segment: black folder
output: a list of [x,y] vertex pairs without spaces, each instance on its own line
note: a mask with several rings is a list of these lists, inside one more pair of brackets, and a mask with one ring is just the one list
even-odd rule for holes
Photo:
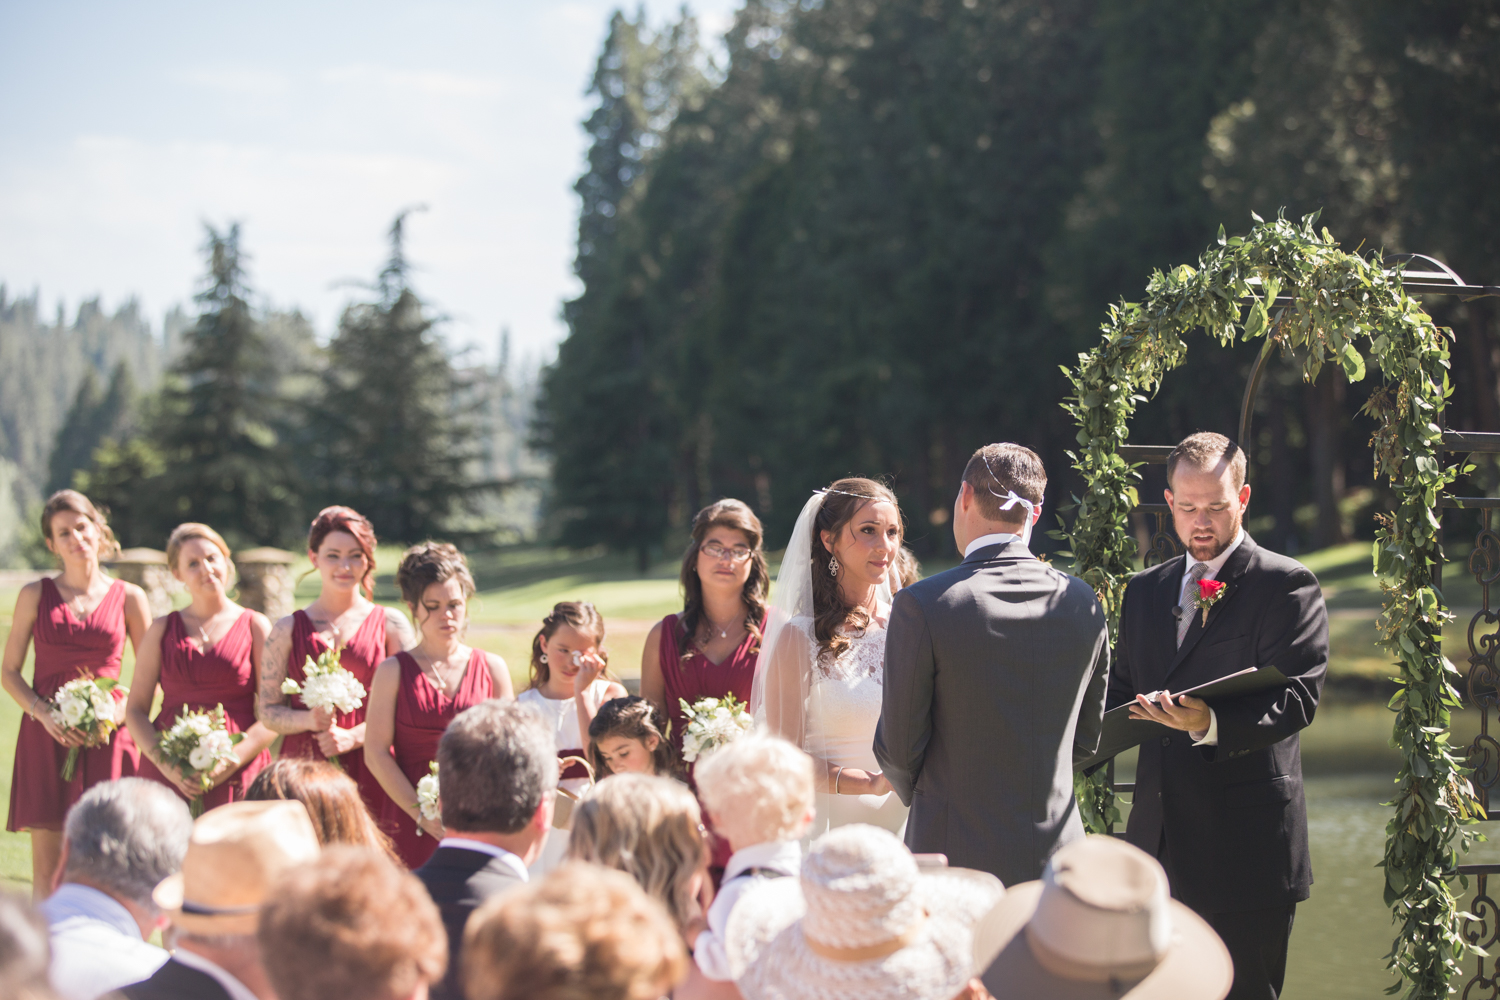
[[[1098,750],[1090,757],[1074,766],[1075,771],[1087,770],[1105,762],[1122,752],[1153,738],[1177,731],[1156,722],[1130,718],[1130,707],[1137,703],[1133,700],[1105,713]],[[1174,699],[1180,695],[1190,695],[1206,701],[1212,707],[1216,701],[1258,692],[1287,684],[1289,680],[1275,667],[1251,667],[1188,690],[1172,692]]]

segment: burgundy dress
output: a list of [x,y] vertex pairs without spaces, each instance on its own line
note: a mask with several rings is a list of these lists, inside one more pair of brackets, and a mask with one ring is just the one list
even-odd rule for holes
[[[222,703],[225,712],[226,728],[231,733],[245,732],[255,723],[255,679],[251,656],[253,636],[251,628],[252,612],[246,609],[213,647],[201,651],[190,641],[180,611],[170,613],[161,642],[160,684],[164,702],[152,725],[160,732],[170,728],[185,707],[192,711],[210,711]],[[242,798],[257,774],[270,762],[270,752],[267,748],[219,785],[202,796],[204,811]],[[181,794],[147,757],[142,756],[139,776],[159,781]]]
[[[340,664],[358,679],[369,692],[377,666],[386,658],[386,616],[384,607],[376,605],[341,650]],[[310,617],[302,609],[294,612],[287,676],[300,685],[305,679],[304,666],[309,657],[316,659],[329,648],[327,642],[318,634]],[[386,798],[384,790],[366,768],[362,751],[358,748],[338,756],[337,761],[355,781],[372,816],[380,817]],[[314,732],[300,732],[284,736],[280,752],[281,757],[305,757],[325,760]],[[335,725],[349,730],[365,722],[368,700],[353,712],[338,714]],[[299,696],[292,696],[294,707],[303,707]]]
[[[409,652],[399,652],[400,678],[396,701],[392,752],[397,764],[414,788],[436,758],[439,741],[447,726],[458,713],[493,697],[493,687],[485,651],[473,649],[463,677],[451,698],[437,691]],[[397,855],[412,870],[424,864],[436,849],[437,840],[426,833],[420,833],[413,819],[387,795],[381,824],[392,838]]]
[[[679,699],[690,705],[705,697],[721,698],[729,693],[747,705],[750,699],[760,640],[749,632],[737,648],[719,664],[715,664],[694,645],[691,657],[683,658],[681,642],[692,640],[683,634],[676,614],[662,619],[659,646],[659,663],[664,682],[671,741],[680,760],[686,721]],[[727,841],[714,836],[711,866],[720,870],[726,865],[731,853]],[[688,771],[690,787],[694,787],[689,764]]]
[[[73,781],[64,783],[60,775],[69,750],[49,736],[44,726],[26,713],[21,720],[14,761],[7,831],[16,832],[29,828],[61,831],[68,809],[94,784],[136,774],[141,754],[123,725],[105,746],[81,750]],[[119,678],[126,633],[124,611],[126,584],[115,580],[99,605],[80,622],[49,577],[40,581],[41,595],[32,634],[35,652],[32,688],[44,699],[50,699],[61,686],[84,672],[98,678]]]

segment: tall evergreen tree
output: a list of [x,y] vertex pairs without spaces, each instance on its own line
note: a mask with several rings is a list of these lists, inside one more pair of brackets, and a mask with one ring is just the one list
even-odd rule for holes
[[107,439],[122,440],[134,431],[133,411],[136,392],[134,379],[127,363],[122,360],[116,366],[106,391],[101,393],[98,380],[91,369],[86,370],[73,404],[58,433],[49,464],[50,477],[47,490],[54,491],[73,486],[75,473],[89,467],[95,451]]
[[196,323],[184,336],[183,354],[171,368],[171,377],[162,395],[160,416],[151,436],[166,462],[165,471],[152,486],[159,499],[160,528],[170,528],[170,522],[193,520],[209,523],[223,532],[233,545],[288,542],[299,533],[297,483],[286,444],[286,410],[280,392],[280,375],[248,301],[239,226],[233,223],[223,234],[209,226],[205,250],[208,260],[206,287],[196,298],[201,310]]
[[675,429],[671,407],[657,389],[665,383],[663,365],[669,363],[667,342],[647,319],[641,294],[654,263],[637,252],[641,228],[631,220],[647,166],[683,103],[704,88],[695,22],[685,12],[682,21],[652,36],[641,12],[634,21],[616,12],[589,90],[600,102],[583,126],[592,139],[588,168],[575,187],[582,201],[576,270],[584,285],[583,294],[564,307],[572,336],[561,346],[557,362],[543,373],[537,443],[554,456],[553,510],[560,520],[562,541],[572,545],[602,544],[635,552],[642,568],[665,532],[672,489]]
[[467,509],[486,484],[472,481],[467,469],[478,453],[478,442],[466,385],[460,379],[434,329],[435,321],[410,286],[410,268],[404,252],[405,211],[390,229],[391,254],[376,283],[377,301],[349,306],[341,319],[338,333],[329,346],[320,395],[310,410],[303,448],[311,480],[320,488],[318,503],[348,503],[371,519],[382,537],[412,543],[444,531],[453,515]]

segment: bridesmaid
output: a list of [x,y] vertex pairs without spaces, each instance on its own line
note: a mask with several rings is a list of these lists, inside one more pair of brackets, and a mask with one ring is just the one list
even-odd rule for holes
[[669,718],[672,744],[680,757],[686,720],[678,700],[693,704],[701,698],[731,695],[748,704],[765,616],[769,574],[763,550],[761,522],[745,503],[727,498],[702,509],[694,518],[691,541],[684,556],[680,578],[685,597],[683,612],[667,616],[650,630],[643,651],[640,694],[660,707]]
[[[191,598],[190,606],[155,620],[142,644],[127,705],[127,719],[131,733],[142,752],[140,775],[168,785],[189,801],[202,795],[205,810],[245,798],[249,784],[270,759],[269,748],[276,735],[255,718],[256,677],[270,624],[264,615],[237,605],[225,592],[235,573],[228,546],[216,531],[204,524],[186,523],[175,528],[167,542],[168,566],[175,577],[184,583]],[[164,768],[157,755],[159,732],[170,727],[183,709],[208,712],[222,703],[229,732],[245,734],[234,748],[234,758],[220,763],[209,775],[212,786],[207,792],[169,763]],[[159,682],[164,701],[153,723],[150,714]]]
[[[73,781],[64,783],[60,776],[69,748],[82,743],[52,720],[46,704],[58,688],[86,671],[97,678],[119,678],[126,635],[137,652],[152,622],[149,603],[141,587],[105,576],[98,561],[120,550],[104,517],[84,494],[65,489],[50,496],[39,518],[46,546],[63,564],[60,575],[26,585],[19,594],[0,669],[0,684],[24,709],[14,759],[7,831],[31,831],[34,898],[48,895],[61,850],[61,833],[68,808],[93,784],[136,774],[140,754],[124,725],[123,696],[118,702],[117,720],[122,726],[104,746],[82,751]],[[32,684],[21,676],[29,642],[36,643]]]
[[369,690],[379,662],[416,644],[409,620],[396,609],[372,604],[376,539],[370,521],[346,506],[329,506],[312,521],[307,544],[308,555],[322,582],[319,597],[306,608],[280,620],[272,629],[262,661],[257,708],[258,718],[272,731],[285,734],[279,756],[324,759],[334,756],[359,787],[363,799],[372,811],[380,807],[386,794],[364,766],[365,718],[367,704],[349,713],[298,707],[280,688],[288,677],[302,684],[306,662],[342,642],[341,664]]
[[415,870],[431,856],[443,834],[441,821],[420,819],[415,786],[436,756],[438,743],[449,722],[460,712],[490,698],[513,698],[513,687],[505,662],[497,655],[463,645],[460,640],[467,622],[467,602],[476,589],[463,555],[451,544],[426,542],[406,550],[397,573],[397,583],[418,627],[418,645],[384,660],[376,669],[366,717],[365,765],[387,794],[379,816],[403,863]]

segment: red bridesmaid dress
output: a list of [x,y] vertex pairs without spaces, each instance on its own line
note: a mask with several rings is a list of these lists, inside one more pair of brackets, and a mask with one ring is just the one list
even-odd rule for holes
[[[680,642],[690,638],[683,635],[678,615],[667,615],[660,624],[659,663],[664,682],[671,741],[679,759],[687,720],[679,699],[690,705],[705,697],[721,698],[729,694],[748,705],[759,651],[759,638],[748,631],[744,639],[734,651],[717,665],[694,646],[689,657],[684,658]],[[731,854],[727,841],[716,836],[712,838],[711,868],[723,869]],[[690,787],[696,788],[691,778],[692,764],[685,764]]]
[[[246,610],[212,648],[201,651],[190,641],[180,612],[171,612],[161,642],[160,684],[164,702],[152,725],[163,732],[173,724],[184,708],[194,711],[210,711],[222,703],[225,713],[226,728],[231,734],[247,731],[255,722],[255,681],[251,655],[253,637],[250,625],[253,612]],[[271,756],[267,748],[219,785],[202,796],[204,811],[243,798],[254,777],[270,762]],[[140,776],[156,780],[178,791],[147,757],[141,757]]]
[[[430,762],[436,760],[439,741],[448,724],[462,711],[493,697],[493,685],[484,651],[476,648],[472,652],[463,677],[451,698],[436,690],[413,657],[407,652],[398,653],[400,676],[396,705],[392,752],[399,767],[414,787],[429,771]],[[425,863],[436,849],[437,840],[426,833],[419,833],[415,821],[399,806],[386,795],[381,825],[391,837],[397,854],[408,867],[413,870]]]
[[[376,667],[386,658],[386,609],[377,605],[369,613],[341,652],[340,663],[370,691]],[[308,657],[316,659],[330,647],[318,633],[309,615],[299,609],[293,615],[291,650],[286,675],[300,685],[305,680],[304,667]],[[360,788],[361,796],[374,817],[380,817],[387,797],[383,789],[366,768],[362,750],[357,748],[338,756],[337,761]],[[325,759],[314,732],[300,732],[284,736],[279,756]],[[365,722],[368,700],[353,712],[337,714],[336,725],[347,730]],[[299,696],[292,696],[295,707],[304,707]]]
[[[27,714],[22,717],[14,761],[7,831],[16,832],[30,828],[61,831],[68,809],[94,784],[136,774],[141,756],[123,724],[104,747],[82,749],[72,782],[63,782],[60,775],[69,750],[49,736],[43,725]],[[80,622],[49,577],[40,580],[41,596],[32,634],[34,649],[34,690],[44,699],[50,699],[61,686],[86,672],[96,678],[119,678],[127,631],[124,617],[125,583],[115,580],[98,606]]]

